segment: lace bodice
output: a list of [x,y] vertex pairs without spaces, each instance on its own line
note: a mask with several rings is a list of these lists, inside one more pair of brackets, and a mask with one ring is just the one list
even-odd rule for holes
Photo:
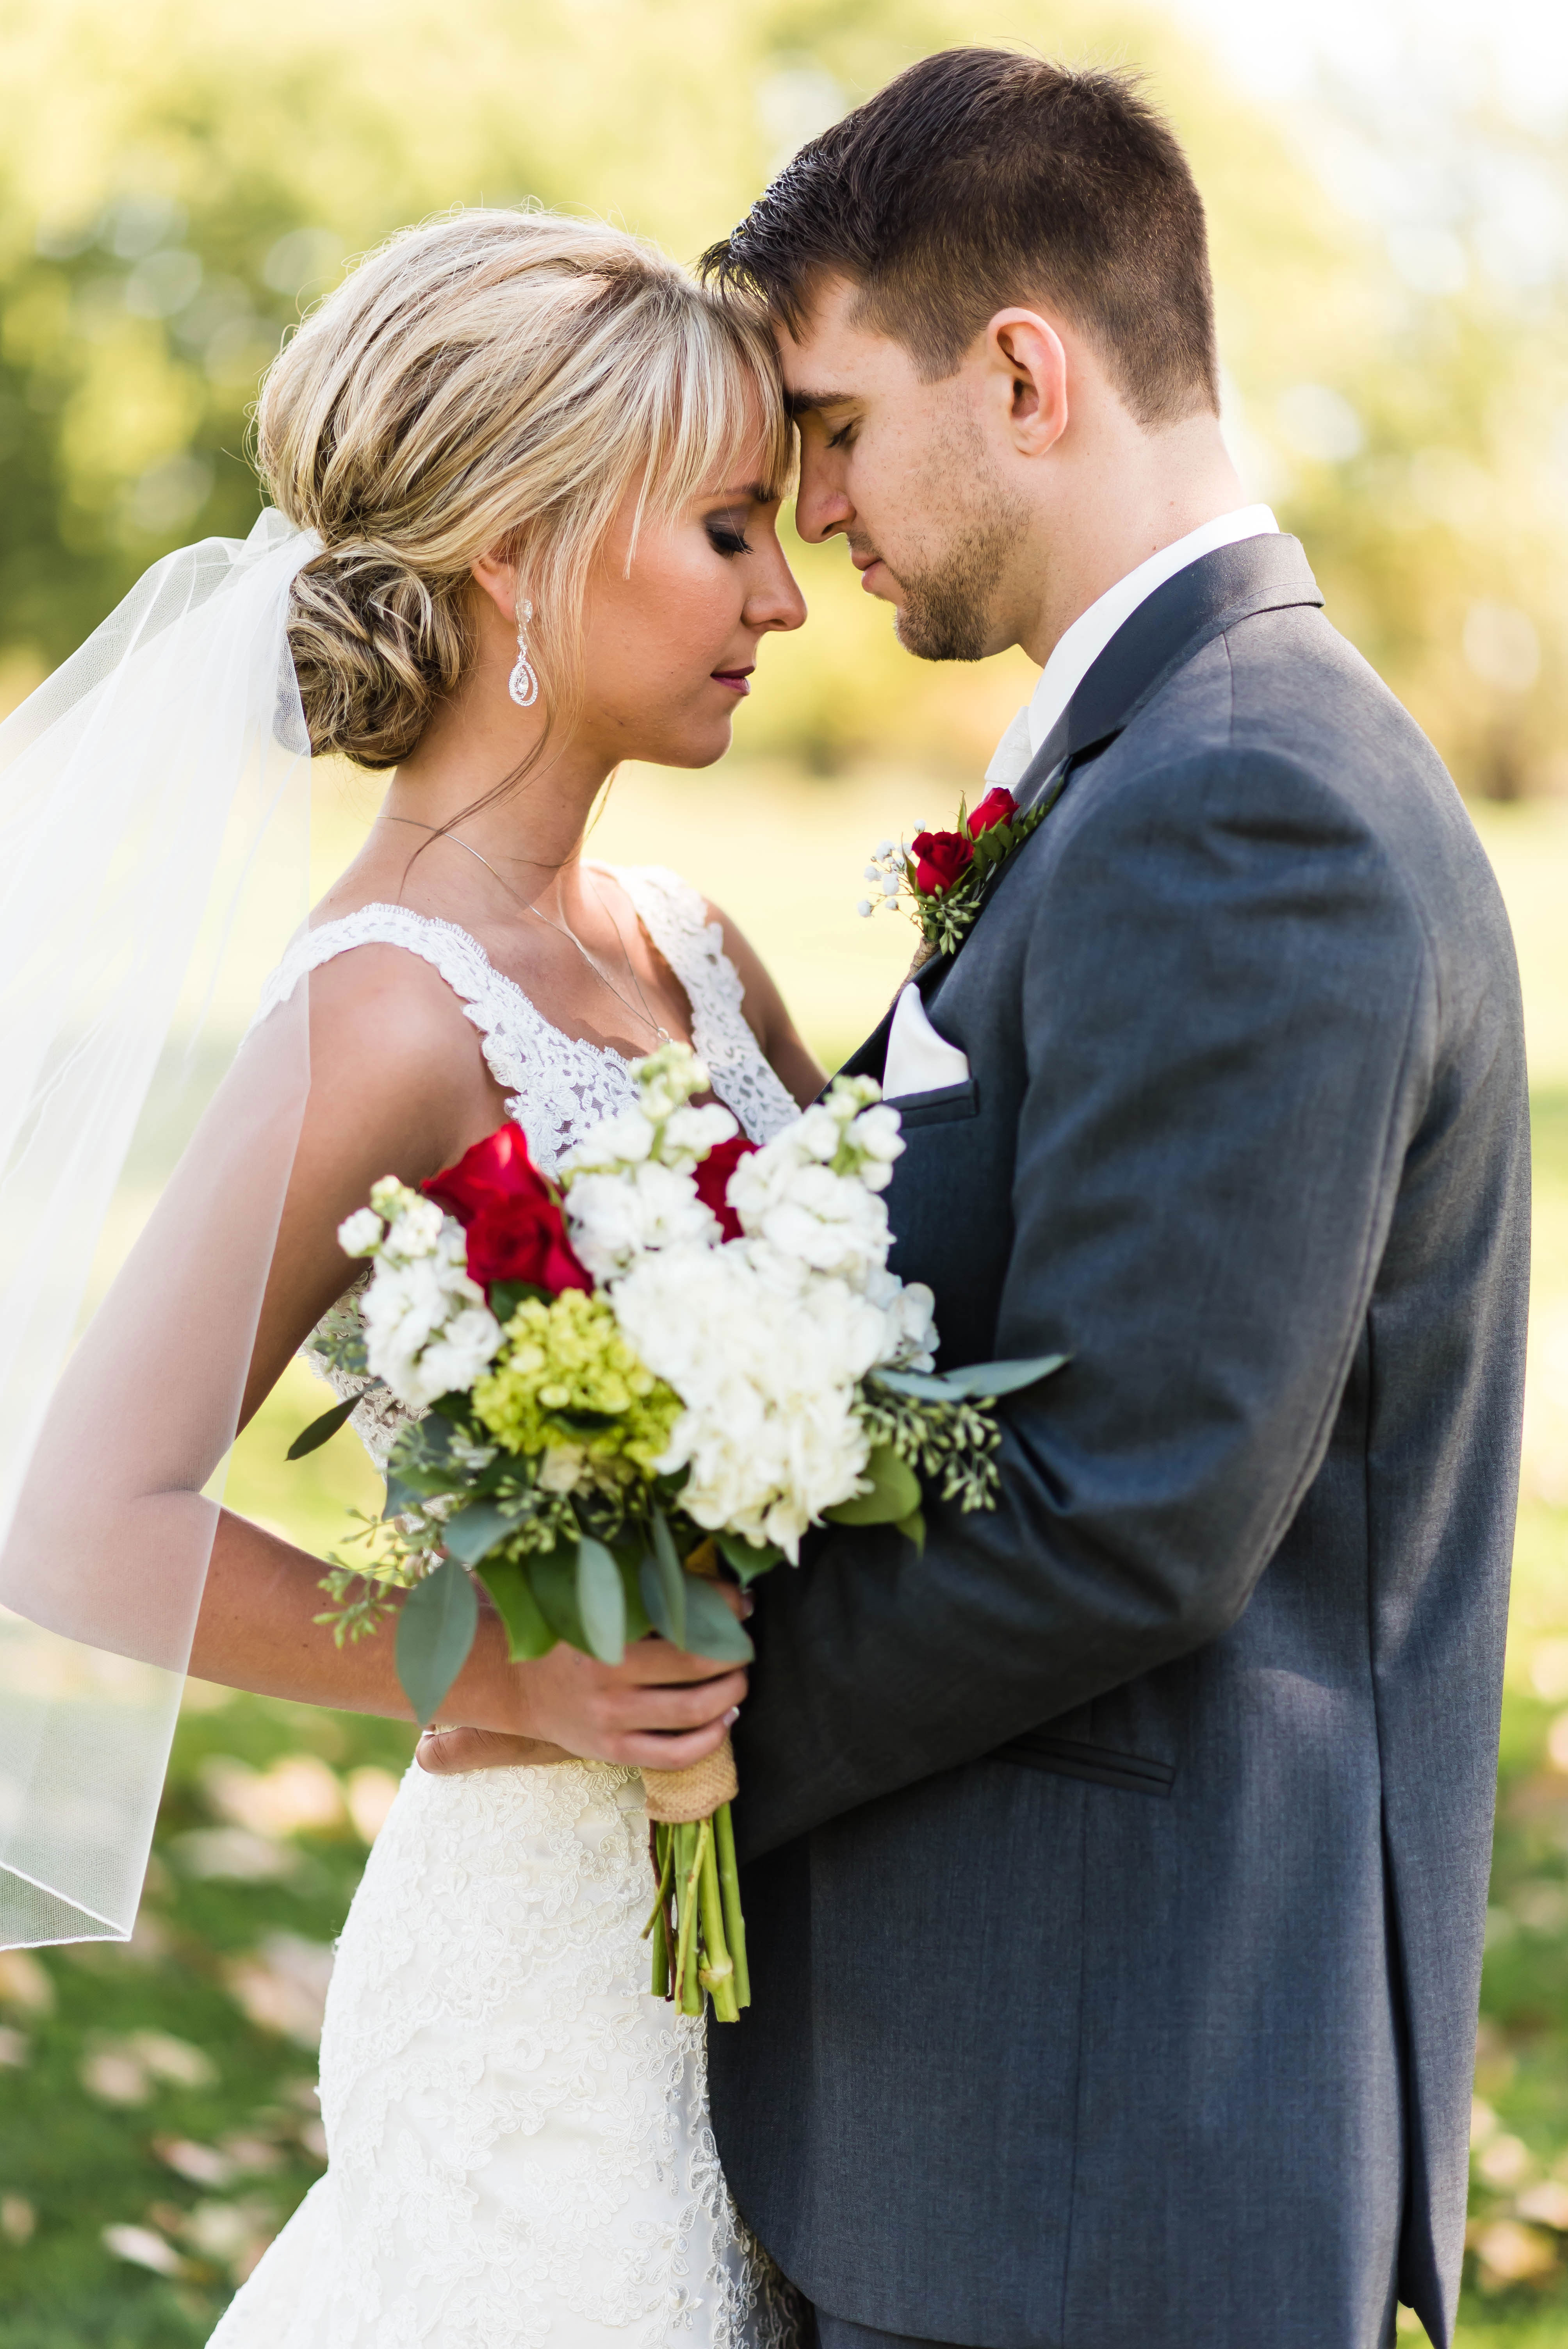
[[[506,1096],[507,1114],[521,1126],[536,1164],[552,1174],[566,1152],[593,1127],[633,1103],[632,1061],[615,1050],[568,1036],[546,1019],[518,984],[493,966],[478,940],[457,926],[390,904],[374,903],[298,936],[263,988],[258,1020],[291,995],[301,977],[346,951],[369,944],[397,945],[429,962],[451,988],[478,1030],[487,1065]],[[742,982],[697,892],[665,868],[603,866],[626,894],[649,937],[681,983],[691,1009],[693,1045],[709,1069],[714,1090],[753,1141],[765,1141],[794,1115],[796,1105],[761,1051],[744,1015]],[[351,1421],[378,1467],[384,1468],[393,1437],[408,1414],[380,1390],[358,1408]],[[333,1373],[312,1346],[306,1350],[341,1394],[358,1383]],[[354,1308],[352,1291],[328,1322]]]

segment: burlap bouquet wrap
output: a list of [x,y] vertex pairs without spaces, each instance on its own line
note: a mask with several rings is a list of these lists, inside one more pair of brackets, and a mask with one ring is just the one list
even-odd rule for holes
[[731,1741],[727,1732],[720,1746],[706,1759],[679,1771],[642,1770],[649,1821],[686,1824],[703,1820],[737,1796],[738,1786]]

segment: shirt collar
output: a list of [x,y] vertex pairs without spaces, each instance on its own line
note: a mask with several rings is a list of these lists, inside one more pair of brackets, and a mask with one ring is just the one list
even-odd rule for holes
[[1141,603],[1170,578],[1205,555],[1243,540],[1278,533],[1279,524],[1268,505],[1254,504],[1211,520],[1147,559],[1109,588],[1068,628],[1051,653],[1030,702],[1018,711],[1001,741],[984,779],[987,784],[1013,788],[1051,731],[1094,661]]

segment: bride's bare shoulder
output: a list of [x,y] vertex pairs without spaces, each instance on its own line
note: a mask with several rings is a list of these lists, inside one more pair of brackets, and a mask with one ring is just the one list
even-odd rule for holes
[[368,937],[339,947],[311,968],[309,1019],[313,1094],[373,1118],[413,1112],[421,1129],[490,1130],[499,1120],[495,1085],[486,1066],[478,1031],[449,978],[425,956],[386,937]]

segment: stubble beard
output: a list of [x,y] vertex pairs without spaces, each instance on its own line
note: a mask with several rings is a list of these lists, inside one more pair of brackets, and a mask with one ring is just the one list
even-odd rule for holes
[[921,573],[902,575],[905,602],[895,616],[895,634],[905,649],[923,660],[973,662],[983,659],[993,647],[993,616],[1001,570],[1020,535],[1020,519],[997,517],[973,527],[949,547],[940,563]]
[[[946,493],[934,496],[927,510],[934,524],[951,523],[940,554],[934,561],[894,574],[904,595],[903,607],[895,615],[895,633],[905,650],[928,661],[977,661],[995,648],[995,613],[1010,559],[1026,528],[1026,509],[986,470],[976,435],[964,434],[964,445],[944,447],[933,483],[941,482]],[[966,479],[975,492],[958,508],[950,485]]]

